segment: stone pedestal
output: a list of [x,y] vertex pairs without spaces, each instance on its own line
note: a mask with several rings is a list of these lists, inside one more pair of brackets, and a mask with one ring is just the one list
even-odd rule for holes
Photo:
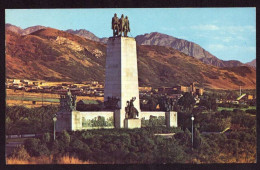
[[134,102],[134,107],[140,112],[139,94],[138,83],[137,55],[136,46],[136,42],[134,38],[126,37],[120,37],[112,38],[110,37],[107,44],[107,49],[105,77],[104,100],[106,102],[108,97],[118,97],[120,100],[118,104],[120,110],[115,112],[115,121],[121,121],[119,122],[115,122],[116,126],[120,128],[124,128],[125,110],[126,104],[127,106],[127,101],[131,101],[132,97],[136,97],[136,100]]
[[124,120],[125,126],[125,128],[131,129],[136,128],[141,128],[141,119],[126,119]]
[[82,130],[82,117],[80,112],[78,111],[72,111],[72,115],[71,119],[72,121],[71,130],[74,131],[78,130]]
[[70,131],[72,130],[71,126],[72,128],[72,112],[58,112],[57,115],[56,128],[56,132],[62,132],[64,130]]
[[177,121],[177,112],[171,111],[169,112],[165,112],[165,116],[166,124],[167,127],[177,127],[178,126]]

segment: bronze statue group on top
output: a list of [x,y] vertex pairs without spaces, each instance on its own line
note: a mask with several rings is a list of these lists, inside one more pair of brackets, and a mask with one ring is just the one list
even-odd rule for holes
[[[130,32],[130,28],[129,21],[127,15],[124,19],[124,15],[122,14],[120,19],[118,18],[116,13],[115,13],[113,18],[112,19],[112,25],[113,33],[113,37],[120,36],[122,36],[127,37],[127,33]],[[124,36],[123,34],[124,32]]]

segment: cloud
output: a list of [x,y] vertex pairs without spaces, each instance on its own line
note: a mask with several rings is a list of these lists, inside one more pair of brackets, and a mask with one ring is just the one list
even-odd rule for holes
[[212,31],[219,30],[219,27],[215,25],[209,24],[205,24],[207,25],[199,25],[191,26],[191,29],[199,30],[208,31]]
[[226,26],[222,27],[222,31],[223,30],[230,32],[256,32],[256,27],[249,25],[245,25],[247,26]]
[[207,49],[210,51],[220,51],[218,50],[224,51],[228,50],[231,51],[229,50],[236,51],[241,51],[246,52],[244,51],[251,52],[256,52],[256,47],[252,46],[246,46],[230,45],[230,46],[219,44],[212,44],[208,45]]
[[215,44],[211,44],[206,48],[205,49],[214,55],[214,54],[218,54],[216,55],[219,59],[226,60],[238,60],[244,63],[247,62],[249,61],[247,60],[251,60],[256,57],[256,47],[252,46],[247,46],[233,45],[229,45]]
[[251,25],[239,26],[220,26],[211,24],[207,24],[205,25],[194,25],[190,27],[191,29],[203,31],[221,31],[223,33],[228,32],[234,34],[236,34],[238,32],[254,32],[252,33],[256,32],[256,27]]
[[211,37],[215,40],[216,40],[224,42],[229,42],[241,40],[245,40],[247,39],[241,36],[213,36],[215,37]]

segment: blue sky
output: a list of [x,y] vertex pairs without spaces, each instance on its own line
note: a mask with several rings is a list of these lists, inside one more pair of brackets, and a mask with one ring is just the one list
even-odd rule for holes
[[225,60],[238,60],[242,62],[248,62],[256,58],[256,12],[255,8],[130,8],[90,9],[84,8],[86,9],[6,9],[6,22],[20,27],[24,29],[31,26],[41,25],[63,30],[72,29],[85,29],[93,33],[100,38],[104,37],[108,37],[112,35],[111,24],[111,19],[116,12],[120,16],[123,14],[128,16],[131,30],[130,35],[134,37],[138,35],[153,32],[159,32],[190,41],[198,44],[211,53],[220,59]]

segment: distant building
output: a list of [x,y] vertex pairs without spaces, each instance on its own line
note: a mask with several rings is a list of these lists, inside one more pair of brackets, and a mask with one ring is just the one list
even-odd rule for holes
[[28,81],[28,85],[34,85],[38,86],[38,85],[42,84],[42,82],[34,81]]
[[152,87],[139,87],[139,91],[142,92],[150,92],[152,89]]
[[169,97],[175,100],[181,99],[180,98],[184,95],[180,94],[173,94],[169,95]]
[[252,95],[248,95],[247,98],[249,100],[253,100],[254,98],[254,96]]
[[196,90],[196,94],[200,96],[202,96],[204,92],[204,89],[200,88],[197,88]]
[[192,95],[201,95],[199,96],[203,95],[204,90],[201,88],[196,88],[194,81],[193,83],[192,83],[188,86],[179,85],[171,87],[162,87],[154,89],[154,91],[155,91],[161,94],[169,94],[167,95],[174,94],[179,94],[183,93],[188,92],[192,93]]
[[168,91],[172,91],[174,93],[188,92],[190,91],[190,88],[185,86],[179,85],[181,86],[173,86],[173,87],[169,89],[168,87],[167,89]]
[[6,82],[9,83],[13,83],[14,81],[14,79],[6,79]]
[[18,84],[22,81],[19,79],[13,79],[13,83],[16,84]]

